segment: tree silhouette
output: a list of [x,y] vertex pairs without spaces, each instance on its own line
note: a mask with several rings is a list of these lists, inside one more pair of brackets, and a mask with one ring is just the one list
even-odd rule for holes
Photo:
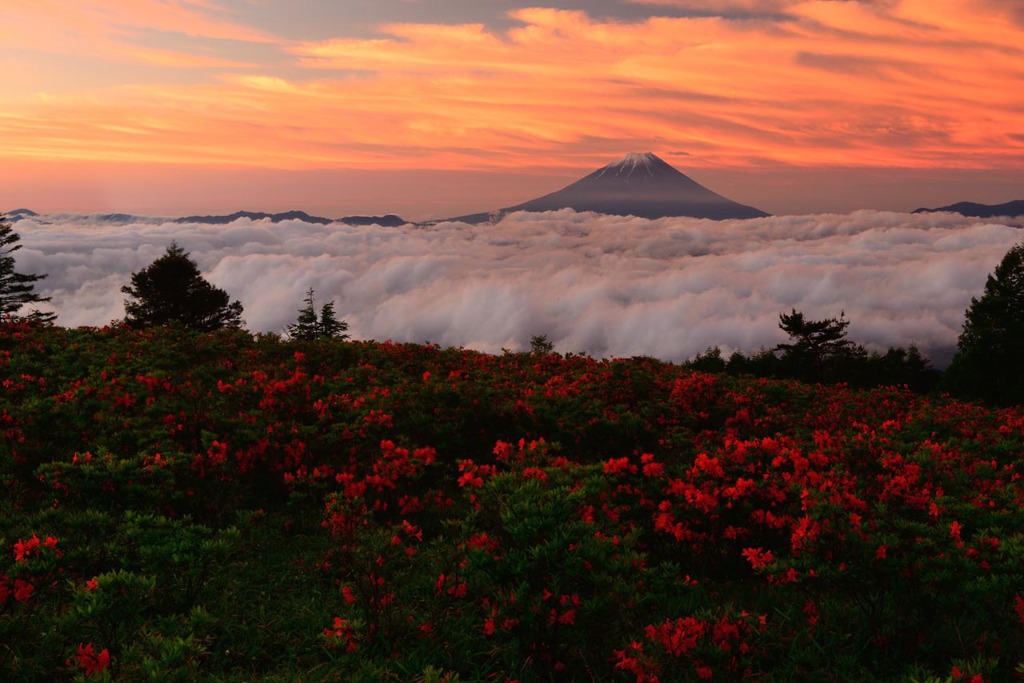
[[287,326],[287,333],[292,339],[307,340],[312,340],[318,337],[318,329],[319,323],[314,304],[314,291],[311,287],[307,293],[307,298],[303,300],[308,304],[301,309],[296,323]]
[[131,327],[141,328],[164,325],[175,322],[195,331],[208,332],[224,328],[239,328],[245,323],[241,320],[242,306],[238,301],[231,302],[227,292],[213,286],[202,277],[196,264],[180,246],[172,242],[165,254],[144,269],[131,275],[131,286],[124,286],[121,291],[130,296],[125,301],[125,323]]
[[[12,254],[21,248],[20,237],[0,215],[0,314],[15,314],[25,303],[37,303],[50,301],[50,297],[41,297],[34,292],[34,283],[46,277],[46,275],[26,274],[15,271],[15,259]],[[33,311],[29,317],[40,319],[49,322],[56,316],[50,314]]]
[[1024,403],[1024,243],[1020,243],[1007,252],[993,273],[988,276],[981,299],[973,298],[966,314],[956,353],[946,373],[945,386],[954,393],[1003,405]]
[[791,342],[777,345],[776,349],[783,352],[782,360],[788,364],[797,365],[797,376],[802,376],[808,379],[822,380],[825,361],[831,358],[852,356],[855,348],[854,344],[846,338],[846,329],[849,325],[849,321],[845,319],[845,313],[841,313],[840,318],[830,318],[816,321],[806,319],[802,313],[792,309],[791,314],[780,314],[779,326],[790,338]]
[[293,339],[310,341],[322,338],[331,338],[338,337],[342,339],[347,339],[349,335],[343,334],[348,328],[347,322],[336,319],[333,301],[323,305],[318,319],[315,307],[315,290],[311,287],[307,292],[307,296],[304,300],[306,306],[301,309],[296,323],[287,326],[287,334]]
[[343,333],[349,328],[347,322],[336,318],[333,300],[323,305],[321,309],[320,326],[320,332],[323,337],[328,338],[333,338],[348,339],[348,335]]
[[538,355],[547,355],[554,352],[554,343],[545,335],[533,335],[530,341],[531,353]]

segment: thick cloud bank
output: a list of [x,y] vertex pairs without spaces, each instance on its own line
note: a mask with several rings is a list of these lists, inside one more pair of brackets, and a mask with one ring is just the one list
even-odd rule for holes
[[850,337],[872,349],[914,343],[942,364],[956,342],[970,298],[981,294],[987,274],[1024,234],[1004,221],[970,219],[951,214],[914,215],[865,211],[844,215],[787,216],[722,222],[680,218],[648,220],[565,211],[543,214],[511,214],[498,225],[470,226],[458,223],[390,228],[239,221],[226,226],[179,224],[153,219],[127,219],[114,223],[83,216],[41,216],[16,223],[25,248],[18,253],[18,270],[50,274],[36,289],[49,297],[64,326],[101,325],[124,315],[121,289],[133,272],[153,262],[173,239],[189,251],[209,280],[243,302],[248,329],[280,332],[295,319],[306,289],[313,286],[322,302],[333,298],[339,316],[348,321],[353,337],[436,343],[494,351],[526,348],[532,335],[546,334],[559,351],[583,351],[602,356],[648,355],[679,361],[714,345],[748,352],[783,341],[777,315],[794,307],[815,318],[847,313]]

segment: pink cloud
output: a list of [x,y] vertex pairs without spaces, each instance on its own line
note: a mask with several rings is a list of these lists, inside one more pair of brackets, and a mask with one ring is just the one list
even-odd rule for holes
[[133,55],[145,57],[148,52],[140,43],[141,36],[145,31],[156,30],[188,37],[259,43],[280,43],[278,39],[266,33],[232,21],[230,15],[213,2],[200,2],[193,0],[81,0],[71,3],[54,0],[34,0],[21,3],[6,3],[0,10],[0,23],[17,29],[8,32],[5,38],[5,47],[23,48],[38,52],[101,56],[115,60],[132,59]]
[[515,27],[500,32],[481,26],[396,23],[380,27],[382,38],[347,38],[280,45],[295,62],[289,70],[268,62],[251,69],[230,53],[154,49],[137,43],[148,27],[212,39],[274,42],[278,39],[234,22],[215,2],[84,0],[61,14],[50,0],[0,10],[0,18],[17,18],[16,44],[39,43],[39,49],[93,52],[164,68],[201,66],[211,70],[205,82],[184,84],[153,76],[113,86],[69,88],[42,96],[10,98],[0,124],[0,158],[55,159],[260,166],[284,169],[363,168],[522,168],[543,159],[572,168],[596,166],[627,150],[686,149],[688,167],[737,168],[768,165],[937,168],[1019,168],[1024,159],[1024,116],[1017,93],[1024,89],[1024,29],[1006,12],[976,0],[899,0],[872,2],[735,0],[730,7],[751,11],[785,7],[786,12],[751,20],[722,17],[658,17],[632,22],[594,19],[583,12],[530,7],[512,12]]

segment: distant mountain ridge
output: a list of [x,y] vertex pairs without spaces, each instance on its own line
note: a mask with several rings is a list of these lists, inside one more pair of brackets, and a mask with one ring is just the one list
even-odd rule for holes
[[397,227],[407,223],[400,216],[389,214],[382,216],[349,216],[340,218],[336,220],[311,215],[303,211],[293,210],[286,212],[272,214],[259,212],[238,211],[232,214],[220,216],[189,216],[176,219],[176,223],[228,224],[240,219],[259,220],[269,219],[272,223],[295,220],[312,224],[326,225],[333,223],[340,223],[357,226],[379,225],[383,227]]
[[912,213],[948,212],[957,213],[969,217],[990,218],[1004,216],[1013,217],[1024,216],[1024,200],[1015,200],[1001,204],[989,205],[971,202],[960,202],[948,206],[936,208],[918,208]]
[[667,217],[683,217],[706,218],[716,220],[766,217],[771,214],[731,200],[699,184],[652,153],[628,153],[624,158],[603,167],[560,190],[526,202],[492,212],[466,215],[449,220],[471,223],[494,222],[506,214],[518,211],[543,212],[569,208],[578,212],[589,211],[611,215],[634,216],[652,219]]
[[[285,221],[299,221],[311,224],[324,225],[338,223],[354,226],[363,226],[378,225],[382,227],[398,227],[409,222],[394,214],[388,214],[381,216],[366,216],[360,215],[343,217],[335,220],[311,215],[302,211],[295,210],[287,212],[273,213],[241,211],[225,215],[198,215],[167,219],[178,224],[193,223],[215,225],[226,225],[238,220],[245,219],[256,221],[269,219],[273,224]],[[121,213],[111,213],[107,214],[89,214],[100,222],[128,223],[143,218],[149,220],[151,218]],[[39,214],[31,210],[22,208],[4,214],[9,221],[13,223],[29,218],[39,217]]]
[[24,208],[20,208],[0,215],[2,215],[11,222],[16,222],[24,218],[35,217],[39,215],[39,214],[31,210]]
[[247,219],[255,221],[268,219],[275,223],[291,220],[296,220],[313,224],[328,224],[335,222],[330,219],[310,215],[302,211],[294,210],[286,212],[272,214],[261,212],[238,211],[228,215],[200,215],[180,217],[173,221],[177,223],[226,224],[242,219]]
[[399,216],[394,214],[388,214],[380,216],[349,216],[338,219],[338,222],[353,226],[362,226],[377,225],[383,227],[398,227],[410,223]]

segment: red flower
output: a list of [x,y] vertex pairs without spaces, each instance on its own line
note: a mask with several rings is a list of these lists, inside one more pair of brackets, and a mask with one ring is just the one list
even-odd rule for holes
[[808,624],[809,626],[813,626],[818,622],[819,618],[816,602],[812,601],[807,601],[801,611],[806,615]]
[[523,478],[533,478],[543,482],[547,480],[547,474],[543,469],[536,467],[525,467],[522,471]]
[[26,557],[30,556],[35,552],[37,552],[40,545],[40,539],[35,535],[27,540],[18,539],[14,546],[15,561],[24,561]]
[[664,647],[667,653],[674,657],[679,657],[696,647],[699,641],[704,635],[706,631],[706,625],[693,617],[677,618],[674,622],[668,620],[659,626],[647,625],[645,632],[648,638]]
[[454,583],[458,577],[441,573],[435,583],[435,590],[438,595],[442,595],[446,594],[456,598],[462,598],[466,596],[468,590],[466,582]]
[[698,472],[703,472],[712,477],[724,477],[724,471],[718,459],[713,457],[709,457],[703,453],[699,453],[694,462],[694,470]]
[[34,586],[30,583],[16,578],[14,585],[14,596],[17,601],[22,602],[26,602],[31,597],[34,592]]
[[355,629],[346,620],[335,616],[332,628],[324,628],[324,636],[333,644],[339,644],[344,643],[346,652],[351,653],[358,650],[358,643],[356,639]]
[[86,675],[90,676],[102,672],[109,665],[110,657],[108,650],[105,648],[97,654],[93,649],[93,645],[91,642],[87,645],[80,644],[77,649],[76,658],[78,663],[84,670]]
[[464,473],[458,478],[458,483],[460,487],[468,487],[475,488],[482,487],[484,483],[483,476],[492,476],[496,473],[494,466],[484,465],[477,465],[471,460],[460,460],[458,463],[459,470]]
[[958,548],[963,546],[963,542],[961,538],[961,533],[962,527],[958,521],[953,521],[950,526],[950,537],[953,538]]
[[761,548],[748,548],[742,551],[742,555],[751,563],[753,569],[758,569],[766,566],[771,563],[774,559],[773,555],[771,551],[766,551]]
[[820,532],[820,524],[809,517],[805,515],[798,520],[791,535],[791,542],[794,553],[798,553],[807,547],[807,545],[815,540]]
[[660,463],[655,462],[652,454],[646,453],[641,456],[641,461],[643,464],[642,471],[645,476],[654,478],[663,476],[664,472],[664,465]]
[[733,623],[723,617],[713,626],[712,633],[712,639],[717,648],[727,652],[732,650],[732,641],[741,641],[740,625],[742,622]]
[[633,641],[624,650],[614,650],[613,654],[616,659],[615,668],[634,674],[638,683],[659,683],[657,664],[649,660],[645,654],[641,643]]
[[560,615],[556,609],[551,609],[549,613],[549,625],[559,624],[568,625],[575,624],[576,614],[576,609],[571,608]]
[[211,464],[217,466],[221,465],[227,460],[227,444],[216,440],[214,440],[207,452],[208,459]]
[[48,535],[43,542],[35,533],[31,538],[27,540],[19,539],[15,542],[13,550],[16,561],[24,561],[31,556],[41,554],[43,547],[48,548],[53,551],[55,555],[59,557],[62,553],[57,548],[58,539]]
[[637,471],[637,467],[631,464],[628,457],[621,457],[623,458],[611,459],[604,462],[603,469],[606,474],[615,474],[634,473]]
[[465,543],[466,547],[482,551],[490,554],[495,555],[499,552],[500,546],[498,541],[489,537],[486,531],[472,535]]
[[406,520],[402,520],[401,525],[401,529],[409,538],[413,538],[418,541],[422,541],[423,534],[421,529]]

